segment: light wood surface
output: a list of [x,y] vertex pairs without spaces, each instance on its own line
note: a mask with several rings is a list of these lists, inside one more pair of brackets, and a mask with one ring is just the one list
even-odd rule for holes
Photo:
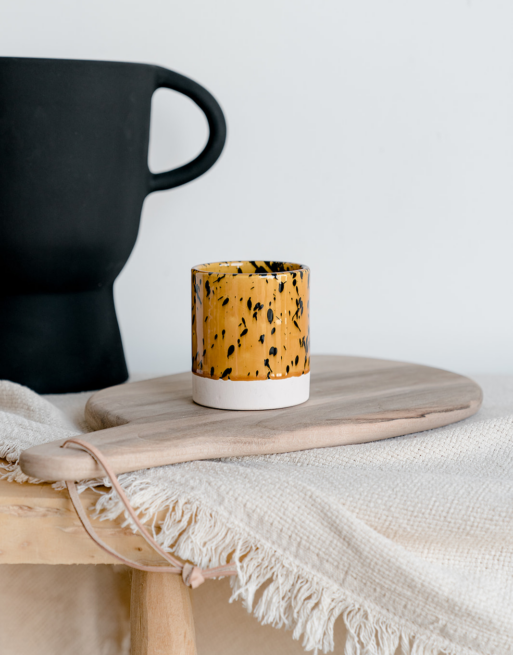
[[[100,549],[89,537],[80,523],[69,498],[67,490],[57,491],[48,484],[20,484],[0,479],[0,564],[118,564],[119,562]],[[143,564],[163,562],[162,560],[140,536],[121,526],[124,519],[120,518],[114,521],[102,521],[91,519],[95,529],[101,537],[119,552]],[[89,489],[80,495],[86,509],[90,507],[97,501],[98,495]]]
[[[117,560],[109,556],[92,541],[80,523],[72,506],[67,490],[57,491],[48,484],[21,484],[0,480],[0,564],[118,564]],[[132,655],[196,655],[195,636],[190,594],[179,575],[159,573],[147,573],[134,570],[132,575],[131,612]],[[144,540],[129,529],[121,527],[122,519],[114,521],[91,520],[100,536],[122,554],[144,564],[163,562]],[[97,494],[89,490],[80,495],[85,506],[90,508],[97,499]]]
[[[469,379],[451,372],[414,364],[366,358],[338,356],[314,356],[312,360],[311,398],[306,403],[291,408],[261,411],[229,411],[212,409],[193,404],[191,397],[191,374],[187,373],[117,386],[98,392],[91,397],[86,408],[86,419],[97,432],[87,435],[87,439],[104,453],[117,473],[190,460],[296,451],[312,448],[368,442],[439,427],[465,418],[475,413],[481,405],[482,393],[478,385]],[[25,450],[20,461],[23,471],[37,478],[49,480],[93,478],[101,474],[101,470],[88,454],[74,448],[60,449],[61,442],[57,441]]]
[[131,610],[131,655],[196,655],[196,645],[190,593],[180,576],[168,573],[151,573],[135,570],[132,573]]

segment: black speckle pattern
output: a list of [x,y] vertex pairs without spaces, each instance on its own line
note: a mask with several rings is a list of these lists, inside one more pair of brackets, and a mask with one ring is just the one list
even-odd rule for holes
[[309,373],[310,363],[309,301],[310,271],[305,267],[279,262],[251,261],[197,266],[192,272],[192,330],[193,352],[197,353],[192,359],[193,372],[197,375],[219,379],[243,380],[262,379],[262,365],[269,380]]

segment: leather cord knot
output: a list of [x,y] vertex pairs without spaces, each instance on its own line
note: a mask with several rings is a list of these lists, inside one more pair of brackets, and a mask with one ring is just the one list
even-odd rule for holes
[[74,481],[65,481],[67,486],[71,501],[82,524],[86,531],[95,543],[106,552],[124,564],[136,569],[148,572],[170,573],[181,574],[184,583],[194,590],[208,578],[238,575],[237,567],[229,564],[217,567],[202,569],[189,563],[183,563],[162,548],[149,533],[139,519],[117,479],[115,474],[101,452],[92,444],[77,438],[70,438],[63,443],[62,447],[66,447],[70,444],[75,444],[90,454],[98,463],[102,467],[131,519],[140,531],[141,535],[151,547],[161,555],[172,566],[146,566],[125,558],[101,540],[95,532],[83,507]]
[[202,570],[198,567],[188,563],[184,563],[182,571],[182,578],[186,586],[188,586],[194,589],[201,585],[205,581]]

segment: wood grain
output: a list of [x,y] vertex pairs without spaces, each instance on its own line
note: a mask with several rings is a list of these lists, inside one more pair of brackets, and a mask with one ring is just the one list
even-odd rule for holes
[[[86,406],[86,419],[97,432],[86,438],[102,450],[117,473],[190,460],[296,451],[305,449],[368,442],[431,429],[455,422],[474,414],[482,403],[482,392],[478,385],[466,377],[447,371],[409,363],[346,356],[313,356],[312,362],[311,398],[302,405],[284,409],[259,411],[224,411],[193,404],[191,397],[191,373],[186,373],[113,387],[93,394]],[[57,441],[24,451],[20,462],[24,473],[44,480],[85,479],[100,476],[101,470],[88,454],[73,448],[60,449],[61,442]]]
[[[0,564],[118,564],[119,562],[100,549],[89,537],[80,523],[69,498],[67,490],[57,491],[47,484],[20,484],[0,479]],[[144,564],[162,563],[162,559],[141,537],[122,525],[124,519],[121,517],[113,521],[93,519],[91,521],[100,537],[125,556]],[[98,500],[98,494],[91,490],[81,493],[81,499],[87,509]]]
[[[20,484],[0,479],[0,564],[118,564],[119,562],[100,549],[89,537],[80,523],[69,498],[67,490],[57,491],[47,484]],[[179,575],[160,573],[147,573],[134,570],[132,576],[131,611],[132,655],[196,655],[195,636],[190,594]],[[91,520],[99,536],[125,556],[145,564],[163,563],[161,559],[140,536],[121,526],[122,517],[114,521]],[[85,507],[93,506],[99,496],[93,491],[88,489],[80,495]]]
[[196,645],[190,593],[179,575],[167,573],[149,573],[133,569],[132,576],[131,599],[131,655],[196,655]]

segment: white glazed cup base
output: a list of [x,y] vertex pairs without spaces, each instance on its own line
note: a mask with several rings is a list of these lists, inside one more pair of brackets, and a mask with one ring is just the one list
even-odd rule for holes
[[310,389],[310,373],[295,377],[285,378],[281,380],[268,379],[257,381],[238,381],[204,378],[192,373],[193,391],[193,401],[201,405],[217,409],[238,410],[260,410],[284,408],[304,403],[308,400]]

